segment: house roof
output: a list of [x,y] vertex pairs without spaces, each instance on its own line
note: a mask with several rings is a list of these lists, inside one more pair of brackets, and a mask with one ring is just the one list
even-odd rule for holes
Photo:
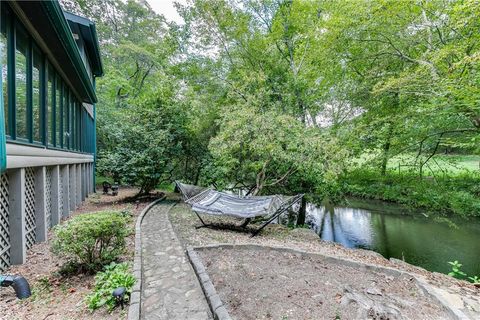
[[93,74],[98,77],[103,76],[103,67],[100,55],[99,44],[96,30],[95,23],[88,19],[68,12],[64,12],[65,17],[70,24],[76,24],[80,31],[85,42],[86,46],[87,53],[90,59]]
[[93,83],[88,73],[66,17],[69,16],[81,22],[82,37],[85,29],[87,42],[87,49],[92,65],[92,71],[95,76],[99,76],[103,75],[103,69],[100,57],[99,47],[94,24],[90,20],[70,14],[65,14],[58,1],[12,1],[16,7],[23,11],[23,15],[36,32],[48,49],[47,55],[56,62],[57,67],[59,67],[68,79],[74,89],[80,96],[84,102],[93,103],[97,102],[97,99]]

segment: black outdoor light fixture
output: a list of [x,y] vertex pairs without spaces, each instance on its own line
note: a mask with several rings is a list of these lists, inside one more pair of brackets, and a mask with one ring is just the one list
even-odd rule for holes
[[117,287],[112,293],[112,295],[115,299],[116,303],[116,305],[120,304],[122,309],[124,309],[124,299],[126,291],[126,288],[124,287]]

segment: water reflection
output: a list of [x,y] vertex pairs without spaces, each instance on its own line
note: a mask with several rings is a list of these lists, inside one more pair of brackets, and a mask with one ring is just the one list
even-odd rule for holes
[[369,203],[369,209],[342,207],[327,207],[308,204],[306,222],[323,240],[336,242],[350,248],[361,248],[370,249],[378,252],[387,258],[394,257],[422,267],[432,271],[445,272],[449,271],[448,261],[459,260],[464,264],[464,271],[471,275],[480,275],[480,223],[479,219],[472,221],[454,221],[460,227],[456,229],[443,223],[439,223],[419,215],[407,215],[398,213],[398,208],[390,210],[381,205],[377,210]]

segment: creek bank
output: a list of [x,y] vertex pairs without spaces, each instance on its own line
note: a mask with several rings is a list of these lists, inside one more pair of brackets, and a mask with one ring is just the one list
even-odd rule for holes
[[[458,280],[443,274],[430,272],[426,270],[395,259],[388,260],[379,254],[368,250],[346,248],[338,244],[321,240],[318,236],[308,229],[297,229],[291,230],[280,225],[270,225],[258,237],[250,238],[250,234],[221,229],[195,228],[199,220],[185,203],[180,203],[170,210],[169,216],[173,226],[180,240],[184,246],[202,246],[221,243],[234,244],[258,244],[262,245],[287,247],[313,253],[347,259],[367,264],[371,264],[399,270],[411,273],[421,278],[430,285],[436,288],[451,301],[461,301],[461,311],[472,319],[480,317],[480,297],[478,289],[468,282]],[[224,218],[216,218],[205,217],[209,222],[238,223],[236,219]],[[302,281],[302,274],[295,273],[295,277]],[[255,297],[261,300],[262,297]],[[329,302],[338,303],[333,301]]]

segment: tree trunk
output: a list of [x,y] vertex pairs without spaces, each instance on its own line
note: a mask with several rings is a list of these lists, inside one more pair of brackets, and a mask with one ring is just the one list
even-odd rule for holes
[[301,201],[301,203],[298,216],[296,225],[298,226],[302,226],[305,225],[306,213],[306,200],[304,196]]
[[388,127],[387,136],[384,144],[382,152],[383,152],[382,158],[381,169],[381,175],[384,176],[386,175],[386,172],[391,144],[391,140],[393,133],[393,126],[392,122],[387,122]]

